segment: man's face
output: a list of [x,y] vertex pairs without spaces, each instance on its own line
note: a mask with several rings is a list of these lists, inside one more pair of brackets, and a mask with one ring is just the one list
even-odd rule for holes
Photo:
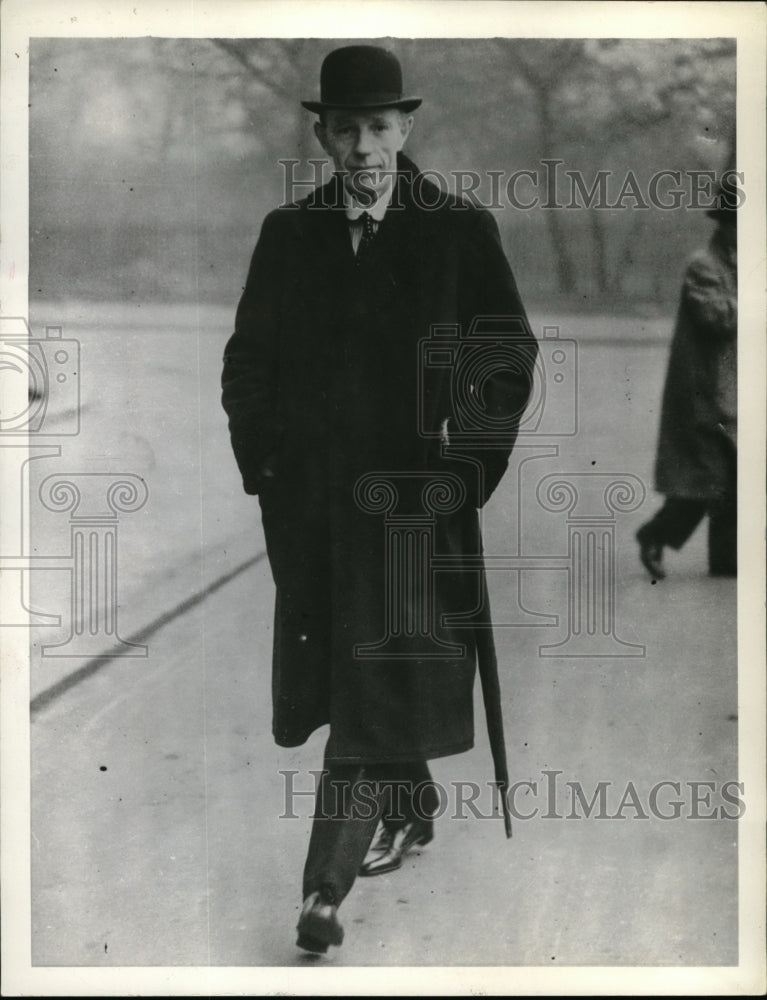
[[333,160],[335,170],[343,175],[346,189],[364,203],[372,202],[384,185],[387,177],[396,171],[396,155],[403,147],[412,127],[413,119],[393,107],[374,111],[348,111],[333,109],[326,112],[324,122],[315,123],[315,133],[324,150]]

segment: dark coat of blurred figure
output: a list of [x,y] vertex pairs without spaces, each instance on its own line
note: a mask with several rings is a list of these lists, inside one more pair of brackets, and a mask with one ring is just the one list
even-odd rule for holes
[[667,497],[664,507],[637,532],[641,561],[655,579],[664,577],[663,547],[681,548],[704,517],[708,516],[708,563],[711,576],[735,576],[737,572],[737,238],[736,211],[730,200],[724,200],[708,213],[718,225],[707,247],[697,252],[690,261],[685,274],[665,384],[655,473],[656,489]]

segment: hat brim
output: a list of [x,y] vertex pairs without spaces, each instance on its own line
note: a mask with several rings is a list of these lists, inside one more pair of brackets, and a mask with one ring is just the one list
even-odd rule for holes
[[328,103],[313,101],[301,101],[302,106],[311,112],[318,113],[329,110],[355,110],[359,111],[372,110],[379,110],[387,108],[395,108],[407,112],[417,109],[422,104],[422,97],[409,97],[394,101],[387,101],[379,103],[356,103],[352,104]]

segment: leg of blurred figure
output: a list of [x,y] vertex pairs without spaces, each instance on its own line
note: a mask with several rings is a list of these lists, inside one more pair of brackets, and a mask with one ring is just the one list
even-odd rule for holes
[[709,573],[713,576],[737,576],[737,502],[729,498],[715,504],[712,508],[709,521],[708,544]]
[[713,576],[737,576],[737,457],[733,448],[730,454],[729,483],[725,495],[710,506],[709,514],[708,547],[709,573]]
[[640,547],[640,561],[654,578],[662,579],[666,576],[663,564],[663,548],[668,545],[676,550],[680,549],[692,534],[707,512],[709,505],[707,501],[681,497],[667,497],[663,506],[650,521],[646,523],[638,530],[636,537]]

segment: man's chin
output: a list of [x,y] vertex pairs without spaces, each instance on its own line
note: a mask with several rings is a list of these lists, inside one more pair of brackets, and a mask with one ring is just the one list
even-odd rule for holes
[[359,203],[364,205],[374,203],[390,182],[394,175],[394,171],[381,169],[347,172],[344,177],[344,183],[347,190]]

